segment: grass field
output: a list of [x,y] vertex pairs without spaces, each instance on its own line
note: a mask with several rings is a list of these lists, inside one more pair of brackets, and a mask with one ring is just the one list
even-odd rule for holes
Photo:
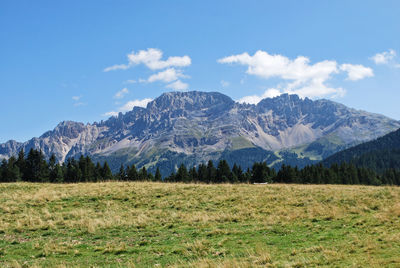
[[387,187],[308,185],[213,185],[109,182],[105,183],[70,184],[41,184],[17,183],[0,185],[0,267],[68,267],[72,266],[85,267],[107,266],[112,267],[165,267],[246,267],[263,266],[279,267],[342,266],[365,267],[400,267],[400,187]]

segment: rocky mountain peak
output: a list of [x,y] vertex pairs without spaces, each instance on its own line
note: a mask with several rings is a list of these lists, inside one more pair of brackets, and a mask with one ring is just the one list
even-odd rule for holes
[[78,137],[79,133],[80,133],[85,130],[85,126],[84,124],[80,122],[68,121],[62,121],[53,129],[55,130],[49,131],[47,132],[42,135],[41,138],[44,138],[55,135],[57,136],[61,136],[73,139]]
[[223,94],[216,92],[210,92],[190,91],[188,92],[171,92],[165,93],[151,102],[147,105],[147,109],[152,112],[163,111],[186,110],[190,111],[197,110],[208,109],[218,107],[231,107],[235,102],[229,97]]

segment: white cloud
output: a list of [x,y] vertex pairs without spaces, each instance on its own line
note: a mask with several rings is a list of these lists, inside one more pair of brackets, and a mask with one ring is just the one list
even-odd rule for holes
[[125,95],[129,93],[129,90],[127,88],[123,88],[123,89],[117,92],[114,96],[115,99],[122,99]]
[[178,78],[183,78],[187,76],[183,75],[181,70],[177,70],[173,68],[169,68],[165,70],[155,74],[151,75],[146,81],[150,83],[157,81],[161,81],[167,83],[169,83],[178,80]]
[[279,89],[271,88],[271,89],[267,89],[261,96],[256,95],[246,96],[238,100],[239,103],[258,104],[256,103],[260,102],[262,99],[267,98],[272,98],[278,96],[282,94]]
[[169,67],[185,67],[191,65],[191,58],[186,55],[181,57],[177,56],[169,57],[166,61],[161,60],[163,54],[161,50],[152,48],[145,50],[141,50],[137,53],[131,52],[133,53],[128,54],[129,64],[144,64],[149,68],[153,70],[163,69]]
[[376,65],[377,64],[387,64],[394,59],[396,55],[396,51],[392,50],[394,49],[388,49],[390,50],[380,53],[378,53],[371,57],[370,59],[374,61]]
[[367,77],[373,77],[374,75],[373,71],[371,68],[365,67],[363,65],[343,64],[340,67],[341,70],[347,72],[348,76],[347,79],[350,80],[354,81],[366,78]]
[[[343,64],[340,69],[337,62],[333,60],[326,60],[311,64],[309,58],[303,56],[299,56],[293,60],[281,55],[272,55],[264,51],[259,50],[252,56],[247,53],[229,56],[218,60],[219,63],[226,64],[231,64],[236,63],[247,66],[246,73],[252,75],[262,78],[267,79],[275,77],[284,80],[286,84],[275,89],[282,93],[286,93],[297,94],[301,97],[307,97],[314,98],[327,96],[334,97],[344,96],[345,92],[342,87],[331,87],[326,84],[333,76],[341,71],[347,71],[349,80],[358,80],[366,77],[373,76],[372,69],[359,65]],[[240,100],[255,103],[262,99],[264,95],[259,96],[246,96]],[[276,93],[278,91],[271,91]]]
[[123,105],[124,106],[119,107],[117,111],[112,111],[104,113],[103,116],[117,116],[119,112],[127,112],[132,110],[134,106],[138,107],[142,107],[144,108],[146,107],[148,103],[152,101],[152,99],[148,98],[144,98],[146,99],[138,100],[133,100],[129,101]]
[[186,90],[188,88],[188,84],[181,82],[183,81],[178,80],[172,83],[167,85],[166,87],[169,88],[176,90]]
[[72,100],[76,101],[79,101],[82,97],[83,96],[74,96],[73,95]]
[[135,106],[140,107],[141,107],[145,108],[150,101],[152,101],[152,99],[148,98],[144,98],[146,99],[139,100],[135,100],[129,101],[121,107],[120,107],[119,111],[124,112],[131,111]]
[[191,65],[191,59],[188,55],[182,56],[175,56],[169,57],[165,60],[162,60],[163,53],[161,50],[153,48],[149,48],[146,50],[141,50],[136,53],[133,51],[127,55],[128,60],[128,64],[123,64],[115,65],[105,68],[104,71],[106,72],[114,70],[124,70],[129,68],[135,65],[143,64],[152,70],[156,70],[163,69],[170,67],[186,67]]
[[228,87],[230,84],[228,81],[222,80],[221,79],[220,83],[222,87]]
[[108,112],[107,112],[102,115],[105,116],[110,117],[113,116],[118,116],[118,112],[112,111]]
[[293,89],[287,88],[282,90],[282,93],[295,94],[299,95],[302,98],[308,97],[311,98],[317,98],[323,96],[329,96],[333,98],[342,97],[345,95],[346,91],[342,88],[340,87],[336,88],[330,87],[324,84],[322,80],[315,79],[310,82],[312,83],[308,83],[299,88],[295,89]]
[[119,65],[115,65],[108,67],[107,66],[104,70],[104,72],[107,72],[117,70],[125,70],[131,67],[129,65],[121,64]]
[[[191,59],[188,55],[180,56],[173,56],[169,57],[165,60],[162,59],[164,53],[159,49],[149,48],[146,50],[141,50],[137,52],[133,51],[127,55],[128,60],[128,64],[123,64],[115,65],[105,68],[104,71],[106,72],[114,70],[123,70],[128,69],[136,65],[142,64],[151,70],[163,70],[159,72],[152,75],[146,79],[139,79],[138,82],[141,83],[145,83],[146,82],[151,83],[156,81],[160,81],[166,83],[170,83],[165,87],[179,90],[183,90],[187,88],[188,84],[182,82],[178,78],[188,78],[188,76],[185,76],[180,68],[186,67],[191,65]],[[136,83],[136,80],[128,80],[127,83]]]
[[219,63],[237,63],[248,66],[247,73],[264,78],[279,77],[286,80],[303,80],[317,78],[323,78],[327,79],[333,73],[337,73],[337,65],[336,61],[325,61],[319,62],[313,65],[309,64],[310,60],[306,57],[300,56],[293,60],[281,55],[271,55],[264,51],[257,51],[252,57],[247,53],[226,57],[218,60]]

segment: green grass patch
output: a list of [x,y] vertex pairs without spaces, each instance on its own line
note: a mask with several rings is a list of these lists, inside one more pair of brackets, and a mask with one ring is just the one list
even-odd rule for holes
[[0,266],[5,267],[37,266],[42,267],[72,266],[81,267],[147,267],[152,266],[191,267],[304,267],[323,266],[346,267],[399,267],[400,260],[400,189],[396,187],[382,187],[322,185],[219,185],[108,182],[104,183],[66,184],[61,185],[18,183],[0,185]]

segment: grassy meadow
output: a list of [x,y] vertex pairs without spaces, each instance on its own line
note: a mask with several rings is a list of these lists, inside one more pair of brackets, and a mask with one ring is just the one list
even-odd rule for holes
[[104,183],[62,184],[43,184],[21,183],[0,184],[0,267],[9,267],[202,267],[311,267],[315,266],[354,267],[400,267],[400,187],[386,187],[327,185],[248,185],[242,184],[232,185],[173,184],[142,182],[108,182]]

